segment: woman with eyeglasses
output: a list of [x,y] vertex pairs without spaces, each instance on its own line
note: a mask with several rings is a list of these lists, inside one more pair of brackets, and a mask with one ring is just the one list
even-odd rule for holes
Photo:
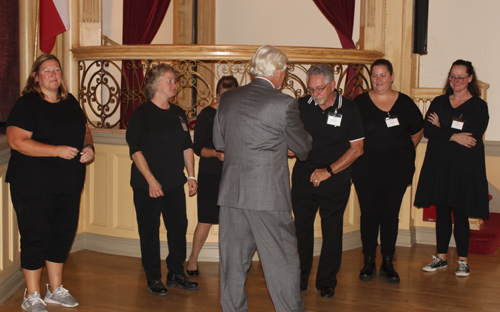
[[360,113],[365,133],[365,144],[364,155],[358,158],[353,165],[352,177],[358,196],[361,212],[360,226],[364,257],[364,264],[359,276],[360,280],[371,281],[376,274],[376,268],[375,259],[378,242],[379,228],[381,242],[382,264],[380,268],[380,276],[384,277],[389,283],[400,283],[400,278],[393,265],[395,246],[398,234],[399,214],[402,200],[408,185],[411,184],[415,168],[415,148],[422,136],[423,130],[423,118],[422,114],[411,98],[404,94],[392,89],[394,78],[393,67],[389,60],[378,59],[371,66],[371,78],[372,90],[356,97],[354,101]]
[[[133,111],[126,133],[126,138],[132,160],[131,177],[130,183],[133,189],[133,196],[139,232],[142,262],[147,281],[146,289],[155,296],[166,296],[169,292],[162,281],[159,229],[161,215],[167,232],[168,250],[166,261],[168,271],[166,281],[167,287],[177,287],[187,290],[198,290],[198,283],[191,281],[184,273],[184,262],[186,258],[186,234],[188,223],[186,212],[185,186],[187,181],[189,196],[194,196],[198,190],[194,169],[194,153],[186,115],[183,109],[169,102],[176,95],[177,89],[176,82],[178,75],[174,68],[166,64],[162,63],[153,67],[146,73],[144,81],[144,95],[147,100]],[[185,175],[184,168],[188,174],[188,179]]]
[[484,146],[482,138],[488,125],[489,117],[487,103],[481,100],[475,71],[470,61],[458,60],[452,64],[444,90],[445,94],[437,97],[433,100],[426,115],[424,135],[428,138],[427,150],[418,185],[415,200],[415,207],[428,207],[433,204],[436,206],[436,223],[437,257],[433,256],[434,260],[422,269],[426,272],[432,272],[447,267],[447,252],[454,222],[454,233],[459,259],[455,276],[468,276],[470,271],[467,261],[470,231],[468,217],[489,218],[489,204],[488,187],[486,175]]

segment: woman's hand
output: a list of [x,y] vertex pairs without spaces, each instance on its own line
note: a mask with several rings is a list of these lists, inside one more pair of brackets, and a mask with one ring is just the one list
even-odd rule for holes
[[434,125],[438,127],[440,127],[440,123],[438,115],[435,112],[430,114],[429,115],[427,120],[433,124]]
[[474,147],[476,145],[477,141],[473,136],[472,138],[472,133],[468,133],[464,132],[462,133],[456,133],[451,136],[450,141],[454,141],[461,145],[462,145],[468,148]]
[[198,185],[196,180],[192,179],[188,179],[189,195],[190,196],[194,196],[196,194]]
[[297,157],[296,156],[296,155],[292,150],[288,149],[287,154],[289,158]]
[[73,147],[67,146],[57,146],[57,157],[64,158],[62,159],[70,160],[74,158],[78,153],[78,149]]
[[80,160],[81,163],[86,163],[92,161],[94,157],[94,151],[91,146],[87,146],[82,149]]
[[149,182],[149,193],[150,197],[155,198],[157,198],[165,195],[163,193],[161,184],[155,179],[153,179],[153,180]]

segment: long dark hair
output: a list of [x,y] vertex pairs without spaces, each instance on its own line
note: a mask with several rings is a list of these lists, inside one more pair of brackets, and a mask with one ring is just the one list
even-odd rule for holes
[[460,59],[454,62],[450,68],[443,91],[446,95],[453,95],[454,93],[453,89],[451,87],[449,78],[451,74],[451,71],[454,66],[465,66],[468,75],[472,75],[472,79],[470,83],[468,83],[468,88],[467,86],[469,93],[473,96],[479,96],[480,94],[479,88],[476,75],[475,70],[471,62]]
[[40,71],[41,65],[46,61],[51,60],[55,60],[61,70],[61,84],[58,89],[58,99],[62,100],[66,100],[68,97],[68,90],[65,84],[64,79],[64,75],[62,69],[61,64],[58,58],[51,54],[43,54],[37,58],[33,64],[29,75],[27,79],[26,84],[22,92],[22,95],[29,94],[29,93],[34,94],[44,99],[46,98],[45,94],[44,94],[36,80],[36,76],[38,76]]

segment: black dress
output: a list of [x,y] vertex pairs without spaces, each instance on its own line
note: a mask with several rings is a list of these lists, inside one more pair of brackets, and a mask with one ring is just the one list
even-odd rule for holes
[[[458,107],[453,108],[447,95],[442,95],[434,99],[426,115],[424,135],[429,139],[426,154],[417,189],[415,200],[415,207],[427,207],[433,204],[445,204],[470,217],[489,218],[489,204],[488,187],[486,175],[483,136],[488,124],[489,118],[487,103],[478,97],[473,97]],[[477,141],[476,147],[468,148],[455,142],[450,141],[451,135],[462,132],[469,132]],[[434,112],[438,114],[441,127],[434,126],[427,120],[427,116]],[[464,121],[462,130],[451,128],[453,119],[459,117]]]
[[219,224],[219,207],[217,204],[219,190],[219,186],[221,179],[223,162],[215,157],[206,158],[200,155],[203,148],[215,149],[212,139],[214,119],[217,111],[214,107],[208,106],[201,111],[197,119],[194,135],[194,151],[200,158],[199,165],[197,202],[198,206],[198,222],[212,224]]

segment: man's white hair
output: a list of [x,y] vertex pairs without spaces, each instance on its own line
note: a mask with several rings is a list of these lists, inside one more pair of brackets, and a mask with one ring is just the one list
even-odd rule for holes
[[277,69],[284,71],[287,67],[288,59],[286,55],[280,50],[273,46],[268,45],[264,45],[259,48],[254,55],[251,60],[249,66],[249,72],[256,76],[272,77]]

